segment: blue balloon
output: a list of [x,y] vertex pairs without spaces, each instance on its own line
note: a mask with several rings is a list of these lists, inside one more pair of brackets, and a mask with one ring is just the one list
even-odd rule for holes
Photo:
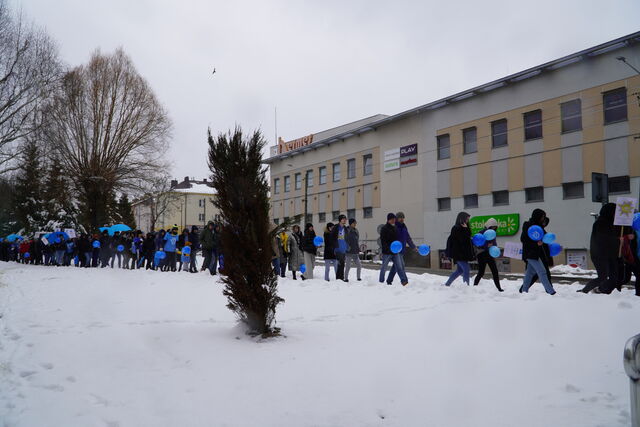
[[543,243],[548,244],[549,244],[553,243],[556,239],[556,235],[553,233],[546,233],[543,237],[542,239]]
[[402,244],[401,242],[396,240],[397,241],[393,241],[390,246],[390,249],[392,253],[396,254],[402,251]]
[[489,254],[494,258],[496,258],[500,256],[501,255],[501,251],[499,247],[495,246],[491,246],[489,249]]
[[562,251],[563,249],[561,245],[557,243],[551,243],[549,246],[549,250],[551,257],[559,255]]
[[640,232],[640,212],[636,213],[635,213],[632,226],[635,231]]
[[54,243],[60,243],[61,241],[61,239],[57,237],[54,239]]
[[486,238],[483,234],[479,233],[475,235],[474,235],[472,239],[474,245],[478,247],[479,247],[483,246],[486,242],[487,239]]
[[96,240],[94,240],[92,246],[93,244],[93,248],[100,248],[101,246],[100,241]]
[[487,241],[491,241],[495,239],[497,235],[496,231],[492,229],[489,229],[484,232],[484,236],[486,240]]
[[540,241],[543,237],[544,233],[543,229],[539,226],[538,225],[534,225],[529,227],[528,231],[528,235],[531,240],[536,241]]
[[182,252],[183,254],[187,254],[187,255],[191,253],[191,248],[189,246],[185,246],[184,248],[183,246]]
[[301,273],[305,273],[306,271],[306,266],[305,264],[301,264],[300,267],[300,271]]
[[165,258],[166,257],[166,253],[163,251],[157,251],[154,256],[161,260]]
[[324,241],[323,237],[319,236],[316,236],[314,239],[314,244],[317,248],[318,247],[323,245]]
[[23,256],[23,257],[27,259],[30,258],[30,254],[29,252],[25,252]]
[[420,255],[425,256],[429,255],[430,251],[430,246],[425,244],[423,244],[418,247],[418,251]]
[[118,245],[117,248],[118,251],[120,252],[124,251],[124,246],[122,245]]

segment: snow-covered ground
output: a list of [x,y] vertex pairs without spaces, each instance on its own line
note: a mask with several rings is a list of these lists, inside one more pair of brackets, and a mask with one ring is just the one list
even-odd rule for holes
[[498,293],[488,279],[475,288],[463,286],[459,280],[450,288],[441,287],[442,276],[409,274],[408,287],[378,285],[375,271],[365,270],[363,282],[280,281],[281,294],[286,300],[276,315],[285,337],[263,340],[244,335],[225,305],[221,284],[206,274],[41,267],[0,263],[0,426],[564,426],[612,426],[629,424],[629,384],[622,365],[622,350],[626,339],[640,331],[640,299],[628,290],[608,296],[577,294],[578,285],[557,286],[558,295],[548,296],[538,284],[526,296],[518,293],[519,282],[502,282],[506,292]]

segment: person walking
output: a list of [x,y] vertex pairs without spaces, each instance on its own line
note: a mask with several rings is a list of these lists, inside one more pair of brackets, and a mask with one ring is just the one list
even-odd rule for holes
[[523,259],[527,264],[524,280],[520,292],[527,293],[532,283],[533,276],[537,274],[544,287],[546,292],[551,295],[555,295],[555,291],[548,277],[542,260],[545,258],[542,240],[535,241],[529,237],[528,231],[530,227],[535,226],[543,227],[545,223],[546,213],[541,209],[536,208],[532,213],[530,219],[523,224],[522,231],[520,239],[523,245]]
[[[408,247],[414,250],[417,250],[415,245],[412,240],[407,227],[405,223],[405,216],[403,212],[397,212],[396,215],[396,221],[395,225],[397,234],[398,241],[402,244],[402,249],[399,253],[399,257],[398,261],[402,264],[402,268],[406,271],[406,266],[404,257],[407,247]],[[392,282],[395,277],[396,272],[395,263],[391,269],[387,278],[387,282]]]
[[597,292],[603,291],[608,294],[617,286],[618,278],[618,256],[620,245],[620,231],[619,227],[614,225],[616,206],[614,203],[608,203],[602,206],[598,217],[593,224],[590,239],[590,253],[591,259],[596,269],[597,277],[589,281],[579,292],[587,293],[598,288]]
[[306,271],[300,275],[303,279],[313,279],[314,270],[315,264],[315,260],[317,253],[317,248],[314,241],[316,236],[313,225],[310,223],[306,223],[302,241],[302,248],[305,266],[306,266]]
[[347,225],[347,217],[341,213],[338,218],[338,223],[332,230],[332,238],[336,244],[336,250],[335,248],[337,262],[338,264],[337,269],[336,278],[344,281],[345,277],[344,275],[345,259],[347,248],[346,237],[349,231]]
[[[200,271],[203,271],[210,267],[214,256],[215,247],[215,224],[213,221],[209,221],[207,225],[200,234],[199,238],[203,256],[204,258],[202,266]],[[215,274],[215,269],[211,274]]]
[[[385,283],[385,272],[389,262],[393,263],[392,269],[394,268],[400,279],[403,286],[407,286],[408,280],[399,253],[393,253],[391,250],[391,245],[394,241],[398,240],[398,236],[396,226],[396,215],[390,212],[387,216],[387,223],[380,229],[380,234],[382,257],[382,262],[379,275],[379,283]],[[387,285],[392,285],[393,276],[392,278],[390,273],[386,281]]]
[[289,254],[288,253],[288,240],[289,236],[287,232],[287,228],[284,227],[277,236],[278,254],[280,265],[280,273],[281,277],[285,277],[287,263]]
[[337,262],[336,255],[335,251],[337,247],[337,241],[333,238],[332,233],[334,227],[333,223],[329,222],[326,227],[324,234],[324,252],[325,274],[325,280],[330,282],[329,274],[332,265],[337,279],[338,274],[337,267]]
[[469,262],[474,259],[474,252],[471,240],[471,232],[469,226],[470,215],[465,212],[460,212],[457,216],[456,221],[452,229],[447,244],[447,256],[452,259],[456,266],[456,270],[452,272],[444,286],[450,286],[455,279],[461,275],[465,284],[470,285],[470,267]]
[[[287,240],[288,261],[290,272],[292,270],[293,280],[297,280],[296,276],[296,272],[299,271],[300,267],[304,262],[303,252],[301,248],[302,240],[302,234],[299,225],[292,225],[292,232]],[[301,276],[302,280],[306,280],[304,276]]]
[[349,272],[351,267],[351,263],[354,263],[357,269],[357,280],[361,282],[361,273],[362,265],[359,256],[360,249],[359,244],[359,232],[357,228],[357,221],[353,218],[349,218],[349,230],[346,237],[347,249],[345,260],[344,282],[349,282]]
[[[497,266],[494,258],[490,255],[489,250],[492,246],[497,246],[497,237],[489,241],[486,241],[484,245],[478,249],[479,251],[477,256],[478,264],[478,272],[474,280],[474,286],[477,286],[484,275],[487,264],[491,271],[494,283],[499,293],[504,291],[501,287]],[[489,218],[485,223],[484,227],[480,233],[484,234],[485,231],[492,230],[496,231],[498,227],[497,221],[493,218]]]

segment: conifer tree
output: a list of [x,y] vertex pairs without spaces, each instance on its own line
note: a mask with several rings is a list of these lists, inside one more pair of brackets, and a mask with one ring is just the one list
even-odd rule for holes
[[77,216],[77,210],[76,202],[71,193],[71,183],[68,176],[65,173],[60,161],[54,156],[49,163],[43,197],[46,214],[46,229],[67,228],[81,229]]
[[41,229],[44,225],[45,216],[47,216],[42,198],[42,176],[40,154],[38,143],[35,139],[29,138],[25,142],[22,148],[22,153],[19,160],[21,168],[16,177],[15,188],[15,218],[19,225],[25,232],[30,233]]
[[221,245],[224,249],[224,267],[222,280],[225,284],[224,294],[228,299],[227,307],[235,313],[241,321],[247,325],[250,333],[267,335],[277,333],[277,329],[273,328],[277,305],[284,301],[277,293],[277,277],[272,267],[271,261],[273,253],[272,244],[276,230],[272,230],[269,219],[268,183],[266,177],[266,169],[262,163],[262,150],[267,142],[258,130],[248,137],[244,137],[240,127],[236,127],[235,131],[213,137],[209,130],[208,139],[209,149],[208,160],[213,186],[218,194],[213,203],[220,211],[222,222]]
[[123,224],[127,225],[133,229],[136,229],[136,225],[135,218],[133,214],[133,209],[131,204],[126,193],[123,193],[118,201],[116,206],[118,221]]

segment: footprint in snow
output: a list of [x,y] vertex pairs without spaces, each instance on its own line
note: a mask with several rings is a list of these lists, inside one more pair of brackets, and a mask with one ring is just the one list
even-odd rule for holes
[[50,385],[46,385],[41,388],[43,388],[48,390],[60,392],[64,391],[64,387],[58,384],[52,384]]
[[568,393],[579,393],[580,391],[580,389],[575,386],[571,384],[567,384],[565,387],[565,391]]
[[633,308],[632,304],[628,302],[624,301],[622,301],[618,303],[618,308],[623,309],[629,309]]
[[54,368],[54,365],[51,363],[42,363],[40,366],[45,369],[50,370]]
[[29,377],[37,373],[37,371],[22,371],[19,373],[20,377],[25,378]]

